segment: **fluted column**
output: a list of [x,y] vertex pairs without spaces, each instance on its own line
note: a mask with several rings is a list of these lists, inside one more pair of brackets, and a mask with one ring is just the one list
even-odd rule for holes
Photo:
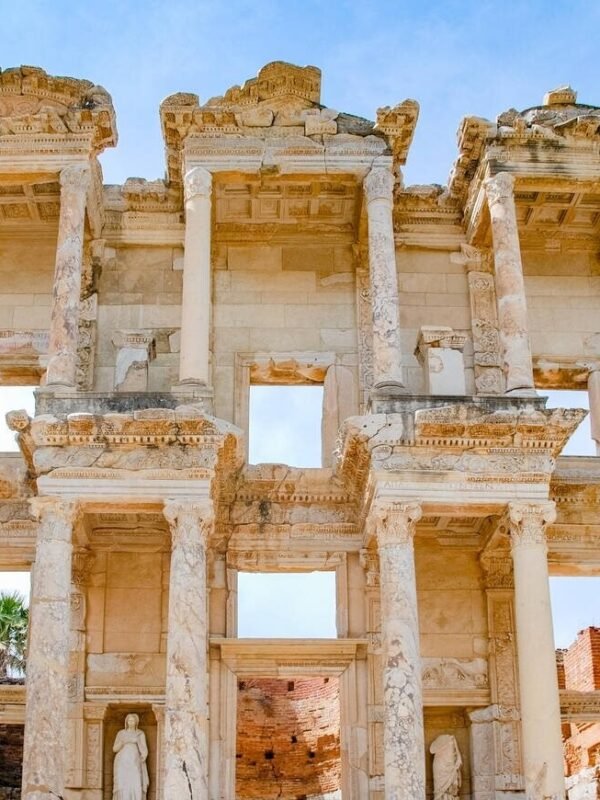
[[166,692],[165,698],[164,769],[163,800],[208,800],[208,659],[207,655],[208,625],[206,560],[207,539],[212,523],[212,508],[209,502],[189,502],[169,501],[165,506],[164,512],[172,532],[172,545],[169,592]]
[[392,212],[394,176],[386,166],[375,165],[364,179],[363,186],[366,203],[368,224],[368,239],[373,339],[373,387],[393,386],[403,388],[398,284],[396,263]]
[[516,636],[517,646],[524,768],[527,796],[545,798],[564,798],[565,790],[559,694],[550,598],[545,527],[554,521],[556,516],[554,503],[528,503],[516,502],[509,504],[509,519],[514,567]]
[[535,394],[531,350],[528,329],[527,309],[514,195],[514,178],[511,174],[503,172],[486,180],[484,184],[490,213],[494,255],[496,293],[500,336],[503,352],[507,394]]
[[67,728],[70,634],[71,565],[72,561],[72,532],[78,512],[77,504],[50,497],[40,497],[30,501],[33,512],[39,521],[31,600],[31,626],[27,662],[26,695],[26,716],[23,767],[22,800],[53,800],[64,795],[66,764],[65,732]]
[[185,213],[185,243],[183,277],[180,359],[180,382],[208,386],[210,382],[209,361],[211,294],[211,208],[212,174],[201,167],[193,167],[184,177]]
[[390,503],[376,509],[376,529],[380,566],[381,618],[383,669],[384,727],[384,756],[385,800],[425,800],[425,761],[420,647],[413,540],[416,524],[421,516],[421,506],[416,503]]
[[90,181],[90,169],[88,164],[77,164],[64,168],[60,174],[60,209],[49,342],[49,357],[45,384],[53,386],[76,387],[76,377],[81,281],[85,218],[86,195]]

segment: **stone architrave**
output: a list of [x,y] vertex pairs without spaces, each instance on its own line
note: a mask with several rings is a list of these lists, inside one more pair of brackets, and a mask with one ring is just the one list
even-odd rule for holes
[[79,320],[85,219],[86,197],[90,181],[90,168],[87,163],[74,165],[64,168],[60,174],[60,211],[56,255],[46,383],[51,386],[75,387],[77,375]]
[[180,382],[205,386],[210,385],[209,364],[211,292],[211,210],[212,174],[202,167],[194,167],[184,175],[185,215],[186,219],[182,301],[180,362]]
[[394,176],[387,166],[375,164],[364,180],[363,185],[367,210],[373,346],[373,376],[375,388],[388,386],[403,388],[399,298],[393,224],[393,198]]
[[528,329],[526,300],[514,195],[514,178],[511,174],[503,172],[486,180],[484,184],[490,213],[494,255],[495,279],[500,337],[503,350],[507,394],[535,395],[532,360]]
[[591,435],[596,444],[597,455],[600,455],[600,365],[596,365],[596,368],[591,371],[588,378],[588,389],[590,412]]
[[166,689],[165,698],[164,767],[163,800],[208,800],[209,723],[208,718],[208,615],[206,544],[213,518],[211,502],[191,502],[169,501],[165,504],[164,513],[172,532],[172,545],[169,594]]
[[153,333],[146,331],[139,331],[129,330],[116,332],[112,339],[113,344],[117,349],[117,354],[115,366],[114,387],[115,391],[126,392],[133,392],[148,391],[148,370],[149,362],[155,355],[155,338]]
[[72,533],[78,513],[78,504],[51,497],[41,497],[30,500],[33,513],[39,521],[31,600],[31,624],[27,663],[26,717],[23,764],[22,800],[52,800],[64,796],[67,750],[65,746],[65,732],[67,727],[69,692],[70,613],[71,593]]
[[533,798],[563,798],[565,791],[560,705],[548,577],[546,526],[554,522],[556,515],[554,502],[536,503],[515,502],[509,504],[508,511],[514,569],[516,631],[522,728],[523,764],[526,793]]
[[376,507],[375,520],[380,568],[381,620],[383,670],[385,800],[425,800],[425,758],[421,666],[413,538],[417,523],[422,513],[420,503],[391,503]]
[[426,394],[464,396],[466,393],[465,368],[463,352],[466,341],[466,336],[455,332],[452,328],[440,326],[422,326],[419,333],[415,355],[423,367],[425,382],[425,390]]

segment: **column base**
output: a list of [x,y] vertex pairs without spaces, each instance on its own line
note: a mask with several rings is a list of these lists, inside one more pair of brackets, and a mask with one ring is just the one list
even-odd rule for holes
[[212,386],[193,380],[184,380],[172,386],[171,391],[172,395],[183,404],[189,403],[202,404],[204,408],[208,413],[212,413],[213,407],[214,390]]
[[408,388],[404,386],[404,384],[399,381],[389,380],[391,381],[382,381],[374,384],[373,389],[377,394],[394,395],[404,395],[409,394]]

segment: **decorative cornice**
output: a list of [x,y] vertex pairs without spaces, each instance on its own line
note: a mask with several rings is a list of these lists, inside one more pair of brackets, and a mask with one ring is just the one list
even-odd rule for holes
[[550,501],[545,503],[512,502],[508,504],[508,517],[512,549],[524,546],[546,546],[546,526],[556,521],[556,505]]

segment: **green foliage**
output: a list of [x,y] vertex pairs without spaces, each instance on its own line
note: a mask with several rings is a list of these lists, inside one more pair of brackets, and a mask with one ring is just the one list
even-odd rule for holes
[[29,616],[29,610],[22,595],[16,592],[0,592],[0,677],[18,677],[24,674],[26,661],[26,651]]

